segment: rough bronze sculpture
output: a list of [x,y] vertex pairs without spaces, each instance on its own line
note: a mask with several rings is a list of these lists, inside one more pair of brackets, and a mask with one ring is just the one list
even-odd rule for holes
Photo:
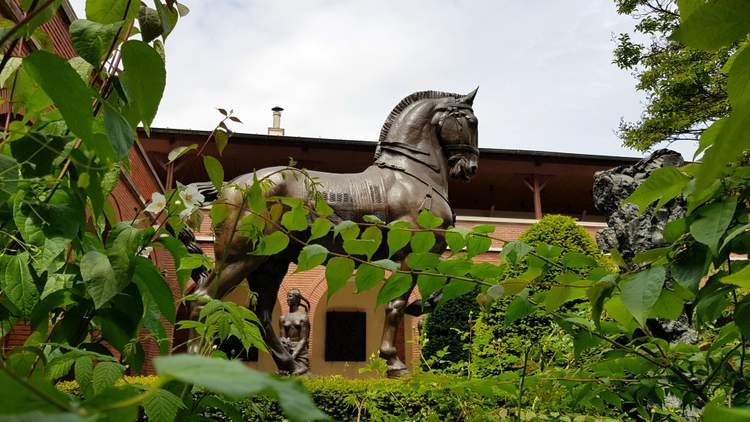
[[[650,208],[641,214],[637,206],[624,202],[655,170],[667,166],[683,166],[685,162],[679,153],[666,149],[662,149],[654,152],[648,157],[630,166],[621,166],[595,174],[593,190],[595,208],[607,217],[607,227],[597,232],[597,241],[602,250],[607,251],[614,249],[618,251],[631,271],[645,267],[634,262],[633,258],[639,253],[667,245],[663,235],[666,224],[684,215],[687,209],[685,200],[681,197],[675,198],[657,210]],[[689,326],[689,313],[683,313],[677,320],[651,319],[647,321],[648,328],[657,336],[671,342],[695,343],[698,333]],[[667,287],[671,287],[672,279],[670,274],[666,281]]]
[[309,307],[309,303],[302,295],[299,289],[293,288],[288,290],[287,295],[287,303],[289,307],[289,313],[281,315],[279,323],[281,343],[291,356],[295,363],[295,372],[290,375],[300,375],[308,372],[309,368],[308,353],[308,345],[310,329],[310,325],[308,315]]
[[[472,109],[475,91],[467,95],[430,91],[417,92],[403,99],[391,112],[382,128],[373,164],[359,174],[336,174],[310,171],[309,175],[319,183],[318,191],[335,211],[334,219],[359,221],[367,214],[376,215],[385,221],[403,220],[416,224],[417,213],[425,207],[444,220],[444,228],[454,223],[454,215],[448,200],[448,177],[469,181],[478,169],[477,121]],[[215,246],[216,268],[208,277],[198,280],[197,293],[220,299],[245,278],[258,297],[256,311],[264,327],[264,339],[281,373],[297,373],[302,370],[272,329],[272,314],[280,285],[290,263],[296,259],[301,246],[293,243],[282,253],[270,257],[250,255],[251,246],[246,238],[225,225],[250,213],[242,207],[243,189],[252,186],[254,175],[250,173],[237,177],[219,193],[217,200],[229,205],[229,213],[216,231]],[[397,356],[395,342],[397,330],[407,308],[407,302],[416,280],[409,291],[387,304],[380,354],[387,362],[389,376],[399,376],[408,370]],[[265,195],[280,197],[295,197],[311,201],[306,183],[293,177],[283,177],[282,168],[267,168],[256,172],[258,178],[269,177],[272,183]],[[329,236],[315,241],[332,251],[342,252],[342,245]],[[440,253],[445,249],[445,242],[439,235],[433,252]],[[401,261],[404,269],[406,250],[391,259]],[[440,295],[427,299],[425,308],[431,308]],[[190,313],[194,318],[198,316],[200,305],[196,303]],[[376,255],[376,260],[387,255],[385,246]]]

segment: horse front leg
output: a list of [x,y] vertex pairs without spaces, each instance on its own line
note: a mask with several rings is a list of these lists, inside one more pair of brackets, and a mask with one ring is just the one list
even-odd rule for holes
[[414,282],[411,288],[403,295],[389,302],[385,308],[385,316],[384,327],[379,354],[381,358],[385,359],[387,364],[387,376],[391,378],[399,377],[408,374],[408,367],[399,359],[395,342],[398,330],[401,324],[410,294],[414,286]]

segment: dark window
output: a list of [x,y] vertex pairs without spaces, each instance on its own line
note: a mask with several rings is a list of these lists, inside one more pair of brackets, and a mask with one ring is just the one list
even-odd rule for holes
[[325,361],[366,361],[366,313],[362,312],[344,312],[333,311],[327,312],[326,319]]
[[240,340],[234,336],[230,336],[225,341],[218,345],[217,349],[225,353],[229,359],[238,359],[243,361],[258,362],[258,349],[252,346],[249,350],[245,350]]

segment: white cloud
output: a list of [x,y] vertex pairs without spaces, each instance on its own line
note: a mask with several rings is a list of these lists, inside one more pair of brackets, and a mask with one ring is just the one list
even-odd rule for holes
[[[167,41],[167,89],[155,125],[179,128],[210,129],[218,118],[213,106],[233,108],[246,124],[235,128],[241,132],[264,133],[271,120],[270,108],[278,104],[286,109],[281,121],[288,135],[375,140],[386,115],[401,98],[414,91],[427,89],[466,92],[480,85],[474,109],[480,120],[480,147],[561,151],[584,153],[638,155],[621,147],[614,132],[621,117],[637,119],[642,107],[632,77],[612,64],[613,35],[631,29],[634,22],[615,13],[613,2],[599,0],[555,1],[469,0],[411,1],[383,0],[377,2],[330,0],[184,1],[191,9]],[[73,0],[74,6],[81,17],[84,0]]]

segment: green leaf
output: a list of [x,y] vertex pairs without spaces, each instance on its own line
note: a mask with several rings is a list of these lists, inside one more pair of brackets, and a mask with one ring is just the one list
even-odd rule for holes
[[746,298],[738,303],[735,310],[734,315],[735,323],[737,327],[742,334],[745,338],[750,337],[750,299]]
[[694,294],[697,294],[700,281],[704,274],[704,270],[710,257],[710,254],[705,246],[696,243],[675,258],[670,269],[671,275],[680,286]]
[[20,177],[18,163],[13,158],[6,155],[0,154],[0,205],[4,204],[17,190],[19,175]]
[[274,255],[284,250],[289,243],[289,237],[284,233],[280,231],[276,231],[266,236],[264,236],[260,244],[253,253],[256,255]]
[[122,290],[122,287],[118,285],[113,268],[107,256],[100,252],[95,250],[91,250],[84,255],[80,263],[82,277],[88,291],[94,301],[96,309],[100,308]]
[[441,300],[446,302],[454,298],[462,296],[474,290],[477,286],[476,284],[468,281],[462,280],[451,279],[446,286],[443,287],[442,290],[443,295]]
[[407,263],[409,267],[413,270],[423,270],[436,268],[440,262],[439,255],[434,253],[428,252],[412,252],[407,257]]
[[496,225],[486,224],[482,224],[473,227],[472,230],[473,233],[484,234],[489,234],[494,233],[496,229]]
[[360,238],[364,240],[369,240],[373,241],[376,245],[373,252],[377,250],[380,246],[382,241],[382,233],[380,229],[374,226],[370,226],[365,229],[361,234]]
[[323,217],[328,217],[334,214],[334,210],[330,206],[320,193],[317,193],[315,203],[315,211],[318,216]]
[[320,244],[311,244],[302,248],[298,257],[296,272],[300,272],[308,270],[322,264],[328,256],[328,250]]
[[535,308],[528,300],[529,289],[524,289],[518,294],[508,306],[504,320],[505,324],[509,324],[514,322],[529,315],[535,311]]
[[662,318],[672,320],[677,320],[683,312],[684,302],[679,296],[672,292],[665,289],[662,292],[653,308],[653,309],[649,317],[654,318]]
[[330,299],[332,295],[342,288],[351,277],[354,271],[355,266],[354,261],[349,258],[343,257],[334,257],[329,260],[326,266],[325,274],[328,287],[328,298]]
[[614,290],[615,285],[611,280],[606,278],[596,283],[587,290],[586,293],[591,303],[591,307],[592,319],[597,329],[601,330],[601,315],[604,308],[604,304],[611,295]]
[[368,290],[372,288],[384,279],[385,275],[385,270],[370,264],[361,264],[358,268],[355,277],[355,284],[357,288],[357,292],[360,293]]
[[146,291],[156,304],[161,313],[170,323],[175,324],[176,312],[175,303],[172,291],[162,276],[159,270],[151,260],[139,256],[135,258],[135,264],[134,281],[143,295]]
[[411,231],[395,228],[390,228],[387,234],[387,242],[389,250],[389,257],[391,257],[400,250],[404,247],[410,242],[412,235]]
[[192,144],[188,146],[182,146],[175,148],[168,153],[168,164],[176,160],[192,150],[196,150],[199,146],[196,144]]
[[327,218],[321,218],[323,217],[315,219],[311,227],[311,234],[308,240],[312,240],[324,237],[328,235],[333,225]]
[[680,26],[674,31],[672,38],[690,47],[701,50],[715,50],[721,47],[729,45],[741,38],[750,31],[750,4],[743,0],[716,0],[703,4],[699,7],[692,6],[688,15],[682,17]]
[[213,227],[217,227],[221,225],[222,222],[224,222],[229,212],[229,207],[226,203],[216,202],[211,205],[210,214],[211,222]]
[[657,169],[624,201],[636,205],[639,209],[641,215],[653,202],[658,201],[655,208],[658,209],[680,194],[691,179],[674,167],[668,166]]
[[316,420],[328,418],[317,409],[309,395],[297,381],[277,380],[268,375],[247,367],[239,361],[214,359],[193,355],[182,354],[178,355],[157,357],[154,361],[154,365],[158,373],[189,384],[194,384],[215,392],[237,399],[269,390],[273,391],[277,397],[288,418],[293,421]]
[[505,244],[502,249],[501,253],[501,257],[514,264],[515,264],[519,261],[530,252],[534,249],[522,241],[512,241]]
[[666,224],[664,227],[663,235],[666,242],[672,243],[679,239],[679,237],[686,233],[688,230],[687,219],[683,217],[674,220]]
[[93,117],[92,106],[94,98],[94,93],[80,77],[67,61],[57,55],[43,51],[37,51],[23,59],[23,67],[29,75],[44,91],[52,100],[62,115],[70,130],[84,141],[91,150],[106,156],[112,156],[111,147],[98,145],[92,134]]
[[363,216],[362,219],[364,222],[374,224],[384,225],[387,223],[378,217],[379,216],[369,214]]
[[222,130],[217,129],[214,134],[214,139],[220,156],[222,154],[228,143],[229,139],[228,133]]
[[740,270],[732,273],[720,279],[722,283],[734,285],[743,288],[750,288],[750,265],[747,265]]
[[589,255],[583,253],[575,252],[571,252],[564,255],[562,259],[562,262],[566,267],[575,269],[588,268],[596,265],[596,260]]
[[397,272],[397,273],[392,274],[382,287],[378,294],[377,301],[378,304],[384,304],[389,302],[394,299],[399,297],[410,291],[412,287],[412,278],[410,274]]
[[104,106],[104,125],[110,145],[114,153],[114,158],[119,161],[127,156],[130,149],[135,141],[134,131],[126,119],[121,114],[105,103]]
[[716,202],[700,208],[696,214],[696,219],[690,224],[690,233],[696,240],[708,246],[712,251],[717,252],[718,244],[720,240],[726,231],[733,218],[737,203],[737,198],[731,198],[722,202]]
[[461,227],[453,227],[445,232],[445,238],[448,246],[454,254],[459,252],[465,247],[466,243],[466,237],[471,230]]
[[307,229],[307,217],[302,207],[296,207],[284,213],[281,220],[281,224],[289,231],[302,231]]
[[343,247],[346,252],[351,255],[365,255],[369,260],[377,249],[378,245],[374,240],[364,239],[350,239],[348,240],[344,240]]
[[625,278],[620,285],[623,303],[640,324],[643,325],[651,313],[661,294],[666,274],[665,266],[656,266],[645,270],[641,271]]
[[69,29],[71,43],[78,54],[87,62],[96,67],[98,67],[111,46],[118,31],[122,26],[122,22],[114,22],[110,24],[104,24],[82,19],[78,19],[71,23]]
[[349,220],[345,220],[338,224],[334,228],[334,240],[337,235],[341,235],[342,239],[346,240],[350,240],[354,239],[358,236],[360,231],[359,226],[355,223]]
[[424,274],[420,274],[417,278],[417,285],[419,289],[420,294],[422,298],[428,298],[435,292],[441,289],[447,282],[447,278],[442,276],[437,276]]
[[120,80],[128,96],[132,108],[138,120],[142,122],[147,133],[155,116],[164,91],[166,80],[166,72],[164,62],[159,53],[143,41],[131,40],[124,43],[121,48],[121,55],[124,69],[120,74]]
[[453,259],[441,261],[438,266],[439,271],[443,274],[451,276],[465,276],[472,268],[473,264],[471,260],[466,259],[462,258]]
[[410,245],[413,252],[427,252],[432,249],[436,242],[435,235],[431,232],[427,231],[425,232],[418,232],[414,233],[410,241]]
[[[731,111],[729,116],[714,123],[707,131],[712,130],[714,126],[721,125],[717,132],[711,131],[715,136],[714,144],[705,153],[695,178],[696,182],[696,191],[701,192],[714,184],[719,177],[731,168],[728,163],[737,159],[742,153],[750,147],[750,131],[748,131],[746,122],[750,119],[750,107],[743,107]],[[748,72],[750,68],[740,70]],[[736,69],[732,71],[741,71]]]
[[207,155],[203,157],[204,166],[208,174],[210,180],[214,186],[217,190],[221,190],[224,180],[224,170],[220,162],[216,158]]
[[89,398],[94,395],[93,386],[93,362],[91,357],[87,356],[82,356],[84,357],[77,358],[74,367],[75,380],[76,380],[84,397]]
[[469,271],[472,277],[485,281],[491,280],[495,280],[499,279],[506,270],[506,266],[497,265],[486,262],[481,262],[472,265]]
[[158,389],[144,401],[143,405],[145,413],[149,421],[154,422],[170,422],[174,421],[178,411],[185,408],[185,406],[180,398],[166,390]]
[[95,394],[99,394],[106,389],[114,385],[116,381],[122,377],[125,368],[120,364],[113,362],[100,362],[94,367],[93,374],[93,388]]
[[10,256],[5,267],[4,280],[2,287],[11,303],[16,306],[23,315],[30,315],[32,310],[39,300],[39,294],[29,269],[29,255],[26,251],[17,255]]
[[419,213],[417,217],[417,223],[422,227],[427,229],[431,229],[436,228],[441,226],[443,222],[443,219],[434,215],[427,209],[422,209]]
[[729,408],[720,406],[716,404],[710,403],[706,407],[703,413],[703,421],[710,421],[733,422],[745,422],[750,420],[750,408]]
[[473,235],[475,234],[469,234],[467,238],[466,247],[467,256],[470,258],[480,255],[486,252],[490,249],[491,245],[491,239],[483,236]]
[[[733,56],[734,60],[727,79],[727,88],[728,98],[731,105],[732,109],[740,109],[750,106],[750,76],[747,74],[750,69],[750,49],[744,48]],[[748,21],[750,24],[750,16],[748,16]]]
[[125,0],[87,0],[85,10],[87,18],[92,21],[104,24],[112,23],[123,20],[128,21],[134,19],[137,15],[141,3]]

